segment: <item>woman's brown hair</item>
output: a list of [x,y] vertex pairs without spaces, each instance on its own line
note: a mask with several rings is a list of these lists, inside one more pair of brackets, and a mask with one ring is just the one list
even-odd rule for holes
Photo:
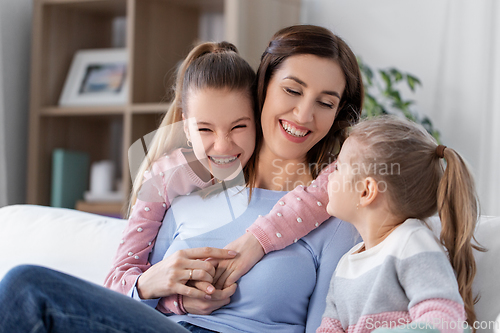
[[[226,42],[207,42],[194,47],[179,67],[176,74],[176,81],[173,87],[174,97],[172,102],[152,140],[145,157],[134,180],[128,211],[136,199],[144,179],[144,173],[151,168],[152,164],[166,153],[170,153],[173,149],[182,147],[187,148],[186,139],[181,126],[166,126],[182,121],[183,114],[187,118],[186,104],[190,92],[208,88],[217,89],[227,89],[231,91],[245,91],[252,103],[255,119],[257,115],[255,101],[255,73],[249,64],[238,54],[238,50],[233,44]],[[244,172],[247,177],[248,171],[244,167]]]
[[[329,30],[320,26],[308,25],[295,25],[279,30],[271,39],[261,58],[261,62],[257,72],[257,101],[259,114],[262,112],[268,85],[271,78],[283,62],[290,56],[308,54],[333,60],[340,66],[345,76],[346,86],[342,96],[336,118],[328,134],[313,147],[306,156],[312,176],[316,178],[322,168],[331,163],[338,152],[340,147],[347,137],[346,129],[358,121],[362,108],[364,92],[362,79],[357,60],[353,52],[344,41]],[[249,187],[252,188],[255,183],[255,168],[262,143],[262,137],[260,115],[256,117],[257,123],[257,139],[254,159],[249,161],[248,166],[250,172]]]
[[[476,300],[472,294],[472,284],[476,271],[476,265],[473,254],[473,249],[485,251],[485,249],[472,243],[476,226],[479,214],[479,205],[472,174],[461,156],[451,148],[445,148],[441,157],[437,150],[438,146],[433,137],[421,126],[407,120],[391,116],[385,116],[365,120],[354,126],[349,136],[362,149],[362,153],[355,156],[356,163],[365,166],[358,169],[363,173],[355,177],[372,177],[378,182],[384,182],[385,193],[389,199],[389,207],[392,213],[401,219],[415,218],[423,220],[438,212],[441,220],[440,241],[447,250],[450,262],[456,274],[460,294],[464,302],[468,323],[472,328],[476,318],[474,307]],[[378,169],[374,166],[386,166]]]

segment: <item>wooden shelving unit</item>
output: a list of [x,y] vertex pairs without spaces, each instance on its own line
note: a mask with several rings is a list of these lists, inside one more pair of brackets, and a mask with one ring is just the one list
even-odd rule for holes
[[[156,129],[163,113],[167,110],[169,104],[165,97],[177,65],[200,38],[200,21],[209,14],[223,17],[224,39],[232,42],[239,48],[242,55],[256,68],[269,39],[279,28],[299,22],[300,10],[300,0],[34,0],[30,114],[30,125],[27,202],[33,204],[48,205],[50,200],[51,168],[51,155],[54,148],[62,148],[85,151],[90,154],[91,163],[103,159],[118,159],[119,173],[126,191],[130,191],[131,177],[128,170],[127,151],[131,144],[142,136]],[[58,101],[75,52],[82,49],[95,49],[116,47],[113,43],[113,21],[120,17],[126,17],[126,46],[128,57],[127,72],[129,85],[128,100],[123,106],[59,107]]]

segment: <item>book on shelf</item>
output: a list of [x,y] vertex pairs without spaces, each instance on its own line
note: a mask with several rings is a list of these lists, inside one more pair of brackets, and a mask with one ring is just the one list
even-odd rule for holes
[[89,168],[90,158],[88,153],[57,148],[53,150],[52,157],[51,201],[50,202],[51,206],[56,207],[69,208],[74,209],[77,201],[83,198],[83,194],[88,189],[89,175]]

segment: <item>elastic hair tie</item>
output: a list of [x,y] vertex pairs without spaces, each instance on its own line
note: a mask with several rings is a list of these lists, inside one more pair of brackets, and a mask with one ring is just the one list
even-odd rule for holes
[[438,145],[436,149],[436,155],[440,158],[444,158],[444,151],[447,147],[443,145]]

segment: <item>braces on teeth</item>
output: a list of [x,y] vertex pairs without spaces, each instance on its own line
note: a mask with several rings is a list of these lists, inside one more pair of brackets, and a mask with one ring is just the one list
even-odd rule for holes
[[225,158],[217,159],[219,158],[210,157],[210,158],[214,163],[219,164],[225,164],[230,163],[236,160],[237,158],[238,157]]

